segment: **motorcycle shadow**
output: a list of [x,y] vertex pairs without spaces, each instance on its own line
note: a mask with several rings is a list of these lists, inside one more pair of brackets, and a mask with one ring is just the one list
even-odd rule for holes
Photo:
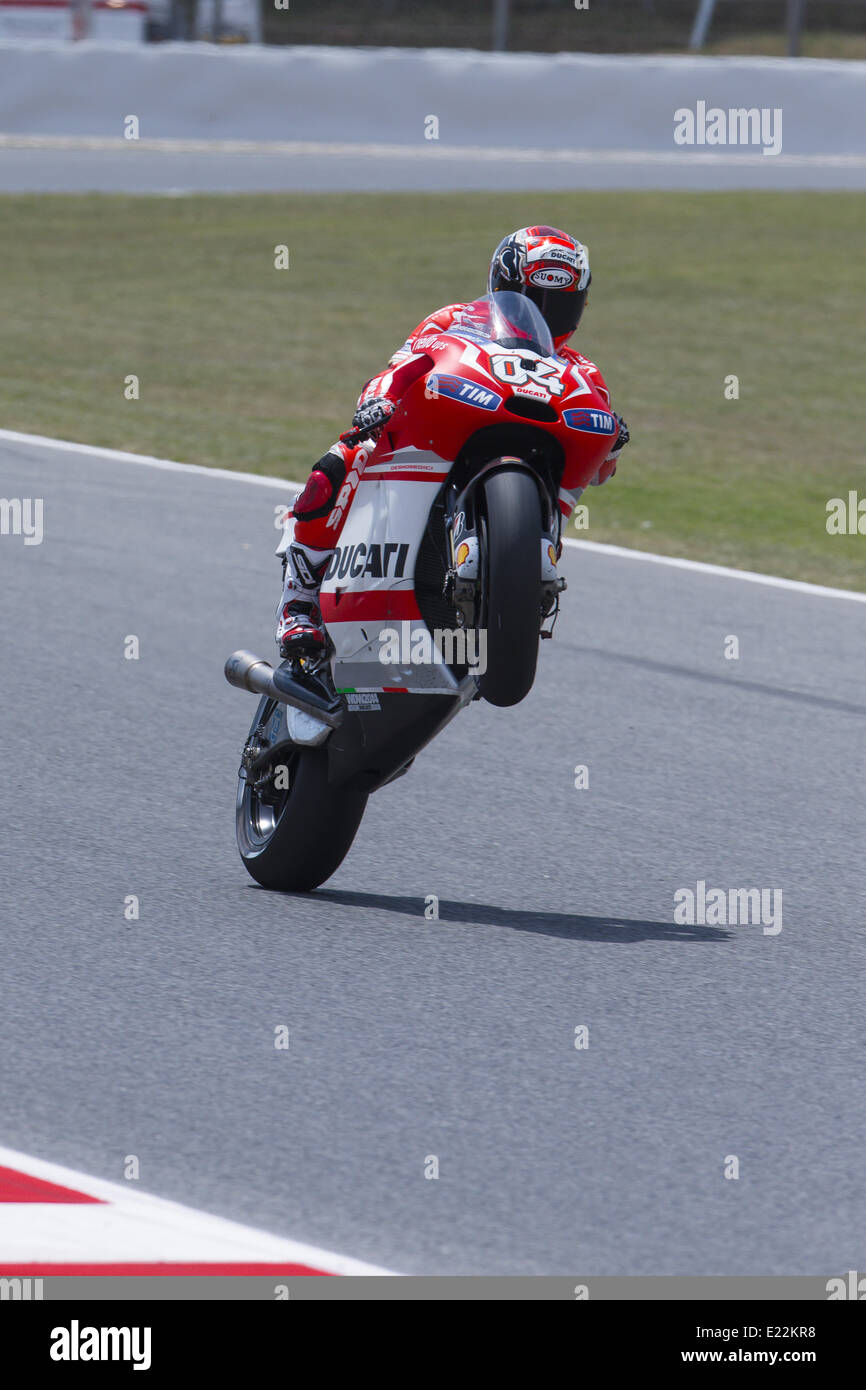
[[[438,923],[472,926],[499,926],[518,931],[564,939],[629,944],[646,941],[697,943],[720,943],[734,938],[734,931],[703,925],[682,925],[667,921],[631,919],[615,915],[599,916],[503,907],[489,904],[440,899],[438,905]],[[311,906],[318,902],[341,906],[372,909],[420,919],[423,925],[434,927],[437,921],[424,918],[425,899],[419,896],[392,895],[336,889],[320,889],[310,894],[284,894],[288,898],[299,899]]]

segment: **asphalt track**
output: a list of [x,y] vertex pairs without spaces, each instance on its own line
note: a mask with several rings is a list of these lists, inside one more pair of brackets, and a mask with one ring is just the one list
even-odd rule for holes
[[[421,756],[409,776],[373,797],[354,849],[328,887],[312,896],[269,895],[245,876],[233,842],[234,771],[255,702],[223,682],[225,654],[243,645],[270,657],[277,578],[272,517],[283,490],[0,441],[0,495],[44,498],[44,544],[2,535],[0,722],[5,777],[0,892],[2,927],[3,1143],[107,1179],[121,1180],[125,1155],[139,1156],[141,1189],[406,1273],[829,1274],[864,1267],[862,1021],[866,604],[574,549],[564,557],[570,589],[554,643],[545,644],[535,692],[512,712],[474,704]],[[674,925],[673,893],[702,879],[721,887],[756,885],[784,890],[783,931]],[[740,661],[723,659],[725,635],[739,635]],[[140,896],[140,920],[124,920],[125,895]],[[425,895],[440,896],[440,920],[424,919]],[[274,1050],[274,1027],[289,1025],[289,1051]],[[126,635],[140,637],[140,660],[123,659]],[[590,788],[574,789],[575,764],[589,766]],[[576,1026],[589,1026],[589,1049],[574,1049]],[[427,1156],[438,1156],[439,1180],[424,1180]],[[728,1155],[739,1158],[739,1180],[722,1176]]]
[[297,142],[142,141],[135,143],[105,138],[1,135],[0,140],[0,193],[51,192],[152,194],[298,192],[384,192],[632,190],[728,191],[733,190],[866,190],[866,156],[855,154],[762,156],[759,152],[600,150],[467,149],[434,145],[316,144]]

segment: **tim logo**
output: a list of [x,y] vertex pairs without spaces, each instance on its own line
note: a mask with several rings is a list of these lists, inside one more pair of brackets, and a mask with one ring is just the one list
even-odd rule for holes
[[606,412],[587,409],[571,409],[563,412],[563,417],[567,426],[578,431],[601,434],[614,434],[617,428],[615,417],[611,414]]
[[443,395],[486,410],[496,411],[502,402],[502,397],[495,392],[480,386],[468,379],[453,375],[440,375],[427,378],[427,386],[431,396]]

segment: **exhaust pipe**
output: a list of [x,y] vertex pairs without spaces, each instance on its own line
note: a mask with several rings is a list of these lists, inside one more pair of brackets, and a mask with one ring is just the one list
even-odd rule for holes
[[339,697],[332,697],[323,686],[321,694],[296,680],[283,668],[273,668],[270,663],[246,651],[237,651],[227,659],[224,673],[228,682],[235,687],[268,697],[302,712],[332,728],[338,728],[344,717],[344,707]]

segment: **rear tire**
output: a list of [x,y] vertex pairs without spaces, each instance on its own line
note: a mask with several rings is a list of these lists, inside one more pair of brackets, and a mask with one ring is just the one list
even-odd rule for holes
[[[326,747],[297,747],[277,760],[288,769],[288,787],[279,792],[257,791],[248,780],[241,778],[238,790],[236,824],[238,847],[246,870],[259,884],[271,890],[303,892],[313,890],[331,877],[349,851],[363,816],[369,794],[328,784],[328,757]],[[253,727],[263,722],[262,711],[270,702],[264,701]]]
[[504,469],[488,476],[481,485],[481,534],[482,582],[481,627],[487,631],[487,670],[478,682],[481,696],[495,706],[506,707],[518,704],[532,688],[536,671],[541,621],[541,551],[542,517],[538,486],[525,470]]

